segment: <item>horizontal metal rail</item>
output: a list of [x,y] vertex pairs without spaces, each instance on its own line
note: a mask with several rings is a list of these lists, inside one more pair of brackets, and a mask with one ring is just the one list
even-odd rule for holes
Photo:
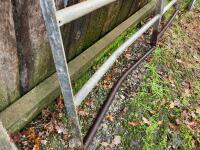
[[57,11],[56,14],[56,16],[59,26],[61,26],[72,21],[77,19],[95,10],[100,8],[113,2],[117,0],[86,0],[88,1],[81,2],[77,4],[65,8]]
[[[134,42],[145,32],[157,21],[160,19],[161,15],[157,15],[147,23],[137,32],[129,39],[116,50],[106,61],[95,73],[85,84],[80,90],[74,97],[74,102],[76,106],[79,106],[82,102],[92,90],[97,84],[104,75],[110,68],[114,64],[116,60],[125,50],[126,49]],[[165,12],[171,8],[177,1],[178,0],[173,0],[165,7],[164,8],[164,12]]]
[[154,17],[148,22],[137,32],[129,39],[116,50],[106,61],[95,73],[81,89],[75,96],[74,99],[76,107],[77,106],[81,104],[81,103],[86,97],[89,93],[97,84],[104,75],[110,68],[114,64],[116,60],[125,50],[126,49],[134,42],[144,33],[162,16],[159,15],[157,15]]
[[164,14],[175,4],[177,3],[177,0],[173,0],[167,4],[164,8],[163,13]]

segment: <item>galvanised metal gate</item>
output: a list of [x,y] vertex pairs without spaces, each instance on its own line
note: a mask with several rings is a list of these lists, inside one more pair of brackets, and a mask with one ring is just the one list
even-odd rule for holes
[[[81,17],[93,11],[109,4],[117,0],[88,0],[57,11],[55,7],[54,0],[40,0],[41,6],[42,11],[50,43],[55,65],[61,89],[64,99],[65,106],[68,114],[69,120],[71,127],[71,133],[73,137],[76,142],[76,149],[87,149],[96,133],[98,128],[110,106],[112,102],[114,96],[121,82],[125,79],[126,75],[134,69],[152,53],[155,48],[157,44],[158,39],[160,38],[171,23],[178,11],[178,5],[177,0],[173,0],[165,6],[165,0],[156,0],[156,12],[154,17],[149,21],[145,24],[134,34],[117,49],[104,63],[86,83],[74,97],[73,93],[65,54],[60,28],[63,25]],[[153,27],[151,42],[150,44],[151,46],[150,50],[134,65],[124,74],[112,91],[109,98],[104,104],[93,125],[84,139],[83,139],[81,131],[78,117],[76,109],[81,103],[97,84],[104,75],[112,66],[120,55],[134,42],[151,27]],[[161,32],[159,29],[160,23],[163,15],[174,5],[176,6],[175,12],[173,14],[162,30]],[[66,6],[68,0],[64,0]]]

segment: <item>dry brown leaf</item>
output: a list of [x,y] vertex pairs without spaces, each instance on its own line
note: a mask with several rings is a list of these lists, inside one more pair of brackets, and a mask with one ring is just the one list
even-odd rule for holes
[[177,62],[181,64],[184,62],[180,59],[176,59]]
[[177,128],[174,124],[170,123],[169,124],[169,128],[173,130],[177,130]]
[[132,57],[131,54],[126,53],[125,56],[125,57],[127,60],[131,60]]
[[170,106],[168,106],[172,109],[175,107],[179,107],[180,106],[180,102],[176,101],[172,101],[174,102],[170,102]]
[[63,97],[60,96],[60,97],[56,99],[56,103],[59,109],[63,109],[64,107],[64,101]]
[[36,137],[35,128],[33,127],[29,128],[27,128],[29,129],[24,132],[27,138],[31,141],[35,141]]
[[113,122],[114,120],[114,118],[112,114],[111,113],[107,115],[106,118],[107,120]]
[[185,121],[185,124],[190,127],[192,128],[193,127],[197,127],[198,126],[198,122],[194,120],[190,121]]
[[162,120],[158,122],[160,126],[163,125],[163,120]]
[[128,122],[128,125],[135,127],[135,126],[139,126],[141,124],[138,122]]
[[108,147],[110,144],[106,142],[101,142],[101,144],[100,142],[101,146],[106,147]]
[[152,125],[152,122],[150,120],[143,116],[142,118],[143,122],[149,125]]
[[88,107],[89,106],[93,107],[94,105],[94,101],[90,99],[89,99],[85,101],[85,103]]
[[55,130],[56,130],[58,134],[65,133],[66,131],[66,129],[62,126],[55,125]]
[[89,113],[83,110],[79,109],[78,112],[79,115],[82,116],[88,116],[89,114]]
[[34,142],[35,143],[34,146],[33,150],[41,150],[41,141],[40,137],[37,137]]
[[20,134],[18,133],[12,133],[10,134],[9,134],[11,141],[15,143],[18,142],[19,142],[20,138]]
[[176,119],[176,123],[177,125],[181,125],[181,121],[178,119]]
[[51,115],[51,111],[50,113],[49,109],[45,109],[43,110],[42,111],[42,115],[43,117],[47,117]]
[[185,89],[183,95],[183,96],[187,97],[191,97],[191,93],[190,89]]
[[41,140],[41,144],[43,145],[47,145],[47,140]]
[[54,125],[52,121],[44,125],[44,129],[48,131],[50,133],[54,132],[55,128],[54,129]]
[[199,114],[200,114],[200,107],[196,108],[196,113]]

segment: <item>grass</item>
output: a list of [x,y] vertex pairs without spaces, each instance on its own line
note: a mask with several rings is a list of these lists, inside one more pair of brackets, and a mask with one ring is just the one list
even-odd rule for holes
[[[122,139],[122,145],[123,149],[128,150],[134,147],[136,149],[152,150],[173,149],[187,150],[200,148],[197,141],[200,140],[200,135],[197,131],[197,127],[193,125],[196,124],[200,121],[200,114],[196,113],[196,110],[199,106],[196,100],[200,99],[200,77],[193,71],[200,69],[200,65],[194,61],[198,61],[199,56],[192,48],[193,54],[185,50],[190,48],[187,46],[195,47],[194,41],[190,39],[179,22],[185,17],[188,19],[192,17],[192,14],[182,14],[186,16],[181,15],[176,18],[177,20],[168,34],[164,44],[160,45],[156,50],[150,61],[147,65],[147,73],[136,95],[133,100],[129,105],[128,113],[124,116]],[[73,88],[75,94],[91,76],[114,51],[129,37],[139,29],[136,27],[132,27],[119,37],[96,59],[92,68],[91,68],[77,80]],[[65,129],[70,129],[67,116],[64,109],[57,108],[58,104],[53,104],[49,109],[54,117],[58,118],[56,122],[66,125]],[[94,102],[95,107],[93,111],[87,106],[82,108],[85,112],[89,112],[88,116],[79,117],[83,125],[82,130],[85,133],[92,119],[92,115],[102,102],[102,99],[98,98],[98,102]],[[59,135],[51,133],[47,140],[47,149],[64,149],[63,144],[63,135]],[[181,8],[185,8],[187,1],[182,1]],[[106,95],[105,90],[98,89],[98,91],[102,92],[102,95]],[[136,126],[130,126],[130,122],[136,123]],[[172,12],[170,11],[165,17],[167,19]],[[50,117],[47,117],[46,123],[48,123]],[[36,130],[40,128],[37,123]],[[61,117],[57,114],[64,114]],[[193,61],[195,56],[197,59]]]
[[[150,150],[172,149],[189,150],[200,148],[198,141],[200,137],[199,129],[195,129],[199,122],[199,114],[194,110],[200,106],[197,101],[200,97],[200,81],[199,74],[194,73],[194,69],[200,70],[200,64],[195,63],[194,56],[196,52],[195,48],[190,49],[191,51],[187,51],[183,45],[193,47],[195,43],[185,32],[183,28],[178,21],[183,18],[178,18],[178,20],[172,28],[168,36],[171,35],[173,39],[168,38],[168,42],[167,42],[159,48],[157,48],[149,64],[147,64],[147,74],[136,96],[130,104],[128,113],[124,123],[124,129],[126,133],[121,135],[123,138],[123,145],[124,149],[132,149],[129,147],[135,147],[139,149]],[[129,122],[136,122],[141,125],[131,126]],[[144,122],[144,116],[150,122],[149,124]],[[189,125],[189,121],[196,124],[196,126]],[[192,15],[185,15],[186,19]]]
[[104,63],[102,62],[105,62],[114,51],[121,45],[132,35],[138,30],[137,26],[133,26],[131,27],[125,32],[120,35],[112,44],[97,57],[94,62],[94,65],[86,71],[87,72],[81,75],[81,76],[76,82],[73,86],[73,89],[74,93],[77,93],[81,88],[89,79],[95,71],[96,70]]

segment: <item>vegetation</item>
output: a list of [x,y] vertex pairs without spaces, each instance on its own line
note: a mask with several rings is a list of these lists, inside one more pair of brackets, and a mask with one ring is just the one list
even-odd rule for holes
[[[140,149],[148,150],[175,149],[187,150],[200,148],[199,142],[200,138],[200,132],[199,128],[200,118],[200,79],[198,70],[200,70],[198,45],[194,33],[189,35],[189,32],[185,31],[186,27],[194,29],[194,26],[197,26],[194,13],[189,13],[177,19],[175,24],[165,37],[165,42],[161,44],[159,48],[157,48],[151,60],[147,65],[148,72],[136,96],[130,104],[129,107],[129,113],[125,119],[124,126],[126,134],[122,134],[124,149],[130,149],[130,147],[137,147]],[[191,21],[195,21],[192,24]]]

